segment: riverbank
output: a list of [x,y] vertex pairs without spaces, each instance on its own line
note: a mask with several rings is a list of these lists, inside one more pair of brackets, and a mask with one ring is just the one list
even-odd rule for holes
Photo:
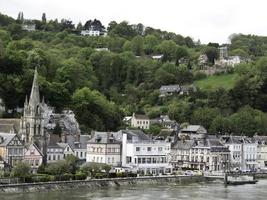
[[189,183],[204,182],[209,181],[214,179],[207,178],[202,176],[159,176],[155,177],[139,177],[135,178],[131,177],[127,178],[121,178],[99,179],[83,180],[71,181],[49,182],[30,183],[18,184],[0,185],[0,193],[16,193],[33,192],[56,191],[75,189],[85,189],[93,190],[98,188],[113,187],[125,186],[134,185],[140,185],[145,184],[143,185],[154,184],[160,184],[162,185],[170,183],[184,184]]

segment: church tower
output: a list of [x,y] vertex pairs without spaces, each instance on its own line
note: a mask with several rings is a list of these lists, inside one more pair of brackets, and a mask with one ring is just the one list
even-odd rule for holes
[[47,145],[47,141],[46,132],[44,128],[44,113],[46,104],[44,102],[44,98],[42,102],[40,102],[40,97],[38,81],[38,76],[37,67],[34,72],[34,76],[29,102],[27,96],[26,97],[24,105],[24,110],[23,115],[21,119],[21,134],[26,146],[28,146],[34,143],[40,150],[43,154],[44,158],[43,162],[46,163]]

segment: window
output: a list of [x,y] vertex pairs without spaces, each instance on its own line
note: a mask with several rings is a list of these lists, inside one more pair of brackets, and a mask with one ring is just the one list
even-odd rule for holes
[[58,157],[58,160],[60,160],[60,155],[56,156]]
[[[30,155],[34,155],[35,150],[33,149],[30,150]],[[20,148],[19,150],[21,150]]]
[[56,155],[53,155],[53,160],[56,160]]
[[108,157],[108,163],[110,163],[110,157]]
[[112,157],[112,163],[114,163],[114,157]]
[[127,164],[131,163],[131,157],[129,156],[126,157],[126,162]]
[[83,152],[80,152],[80,156],[82,159],[83,155]]
[[151,158],[147,158],[147,163],[151,164],[149,163],[151,163]]
[[138,158],[138,164],[142,163],[141,162],[141,158]]
[[147,147],[147,151],[151,151],[151,147]]
[[146,162],[146,158],[142,158],[142,163],[145,164]]
[[48,155],[48,160],[51,160],[51,155]]
[[158,147],[158,151],[162,151],[162,147]]
[[136,151],[140,151],[140,147],[136,147]]

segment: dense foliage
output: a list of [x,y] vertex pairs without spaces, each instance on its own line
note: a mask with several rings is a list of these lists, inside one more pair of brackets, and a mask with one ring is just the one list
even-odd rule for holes
[[[252,135],[256,133],[261,134],[266,134],[267,90],[267,58],[258,58],[266,53],[265,37],[238,35],[231,36],[232,43],[229,47],[231,55],[239,55],[253,60],[248,64],[242,64],[229,73],[237,73],[239,78],[231,90],[220,88],[213,90],[200,90],[190,95],[176,95],[165,98],[159,98],[159,89],[161,85],[175,84],[188,85],[200,78],[206,78],[199,73],[198,58],[200,54],[206,54],[211,66],[218,57],[217,43],[202,45],[198,42],[194,42],[191,38],[149,27],[145,27],[141,24],[131,25],[125,21],[118,23],[114,21],[110,22],[107,28],[107,36],[93,37],[84,37],[79,35],[81,30],[93,27],[102,31],[105,28],[99,20],[88,20],[83,26],[80,22],[76,27],[70,20],[47,20],[45,13],[40,20],[25,20],[21,12],[17,20],[0,14],[0,96],[6,108],[5,117],[13,117],[21,115],[17,111],[16,107],[23,107],[24,99],[30,92],[34,68],[38,66],[40,90],[46,101],[58,111],[68,108],[74,109],[83,132],[88,133],[91,129],[104,130],[115,130],[121,128],[123,116],[129,115],[133,112],[145,113],[155,117],[161,114],[167,114],[180,123],[185,122],[204,125],[213,134],[225,132]],[[30,32],[22,30],[21,24],[36,24],[36,31]],[[162,55],[162,59],[152,59],[153,55]],[[153,127],[157,133],[159,128]]]

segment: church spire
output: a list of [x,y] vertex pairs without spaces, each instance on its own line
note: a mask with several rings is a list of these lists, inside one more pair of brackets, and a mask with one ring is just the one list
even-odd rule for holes
[[39,88],[38,83],[38,75],[37,68],[35,68],[34,77],[32,86],[31,93],[29,101],[29,105],[33,107],[36,107],[40,102]]

